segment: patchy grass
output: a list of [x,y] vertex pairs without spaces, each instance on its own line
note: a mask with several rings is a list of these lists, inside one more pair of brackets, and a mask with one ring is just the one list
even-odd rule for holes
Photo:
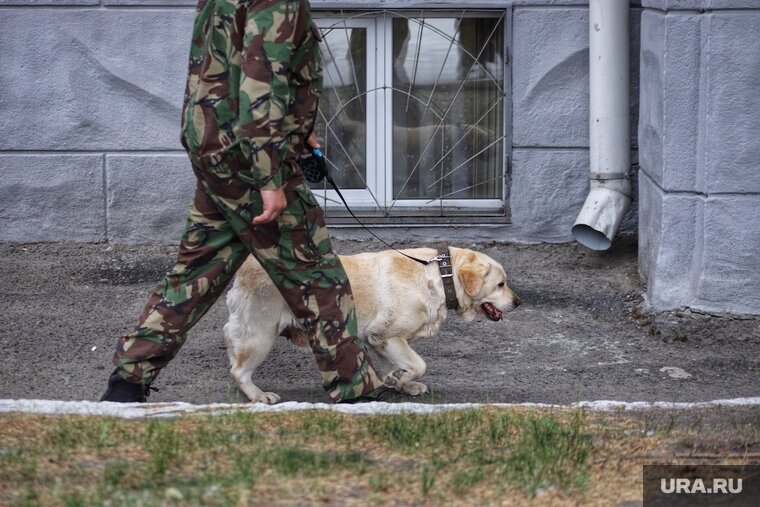
[[655,462],[670,463],[688,448],[699,450],[703,462],[708,448],[719,459],[747,460],[759,443],[757,425],[731,429],[732,449],[743,449],[743,455],[721,446],[719,436],[708,442],[697,436],[703,433],[702,422],[679,425],[675,415],[635,418],[573,411],[487,408],[426,415],[351,416],[326,411],[256,414],[238,412],[221,415],[196,415],[169,419],[127,420],[98,417],[0,415],[0,505],[44,506],[139,505],[204,505],[215,506],[303,504],[357,505],[378,504],[420,505],[547,504],[607,504],[641,498],[641,464]]

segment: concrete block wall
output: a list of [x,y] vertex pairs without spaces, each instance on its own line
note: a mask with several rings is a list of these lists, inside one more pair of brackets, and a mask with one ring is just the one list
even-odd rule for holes
[[[194,177],[179,140],[179,124],[194,2],[186,0],[55,0],[0,0],[0,174],[0,240],[19,242],[56,241],[106,241],[119,243],[178,242],[194,189]],[[160,3],[160,8],[142,8]]]
[[639,254],[641,275],[647,281],[649,302],[657,309],[670,309],[685,306],[709,311],[760,314],[760,144],[760,37],[760,0],[707,0],[692,2],[673,0],[644,0],[641,24],[641,94],[639,136],[640,154],[640,203]]
[[[588,3],[566,3],[558,5],[515,4],[513,17],[512,54],[513,115],[512,138],[513,171],[511,177],[510,201],[513,233],[519,240],[572,241],[570,231],[588,193],[589,116]],[[638,121],[639,44],[640,10],[634,1],[630,14],[630,49],[632,160],[636,160],[636,128]],[[637,223],[636,207],[632,205],[621,228],[624,233],[634,231]]]

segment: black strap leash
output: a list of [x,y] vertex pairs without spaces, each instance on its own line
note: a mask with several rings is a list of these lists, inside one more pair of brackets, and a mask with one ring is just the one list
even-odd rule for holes
[[347,210],[356,222],[380,242],[398,253],[425,266],[429,265],[434,262],[438,263],[440,275],[443,282],[447,309],[457,310],[459,306],[453,281],[453,268],[448,247],[444,245],[438,248],[439,254],[427,261],[408,255],[395,248],[379,237],[362,222],[353,212],[347,203],[338,186],[329,173],[323,153],[318,149],[306,144],[311,153],[306,154],[301,157],[301,166],[305,178],[312,183],[320,183],[324,178],[332,186]]
[[439,260],[440,255],[428,261],[423,260],[406,254],[395,248],[379,237],[363,223],[352,211],[346,201],[339,188],[328,171],[324,155],[320,150],[307,144],[307,148],[312,152],[301,157],[301,165],[305,178],[312,183],[319,183],[325,178],[336,192],[349,213],[356,221],[361,226],[381,243],[402,255],[421,264],[426,265]]

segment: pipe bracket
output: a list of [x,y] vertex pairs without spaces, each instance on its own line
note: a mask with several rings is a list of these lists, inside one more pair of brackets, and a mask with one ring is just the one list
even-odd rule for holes
[[621,180],[630,179],[632,172],[606,173],[593,173],[593,171],[590,175],[590,179],[602,182],[609,180]]

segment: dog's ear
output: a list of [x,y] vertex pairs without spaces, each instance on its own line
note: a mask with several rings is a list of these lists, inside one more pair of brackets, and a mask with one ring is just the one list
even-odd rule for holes
[[474,297],[482,288],[485,279],[490,269],[490,265],[474,262],[468,262],[463,264],[459,271],[459,277],[465,291],[470,297]]

